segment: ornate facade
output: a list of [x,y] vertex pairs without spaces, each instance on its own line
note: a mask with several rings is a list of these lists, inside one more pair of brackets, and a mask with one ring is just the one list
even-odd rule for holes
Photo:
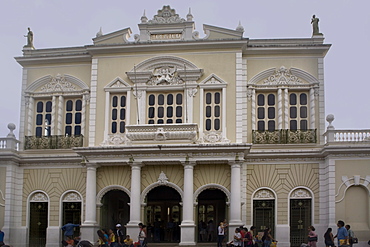
[[14,246],[58,246],[62,238],[61,226],[69,222],[82,224],[76,232],[81,232],[83,238],[95,242],[97,228],[113,228],[117,222],[122,224],[126,233],[137,237],[137,224],[141,222],[152,227],[148,241],[184,245],[195,245],[202,240],[199,233],[201,223],[213,221],[215,225],[226,218],[229,223],[229,239],[235,227],[256,225],[258,232],[269,226],[281,246],[298,246],[307,239],[307,226],[314,225],[321,237],[328,227],[336,228],[336,222],[340,219],[350,224],[363,245],[370,228],[369,216],[370,196],[370,131],[336,131],[331,123],[335,119],[331,114],[325,120],[324,59],[330,47],[322,36],[294,39],[250,39],[243,36],[244,28],[240,25],[234,30],[204,24],[204,38],[195,29],[191,12],[184,19],[168,6],[164,6],[151,20],[142,15],[138,33],[131,39],[132,32],[129,27],[106,35],[99,31],[91,45],[51,49],[24,48],[23,55],[15,58],[23,68],[21,114],[19,140],[13,135],[14,125],[9,124],[10,134],[0,140],[0,224],[6,235],[5,240]]

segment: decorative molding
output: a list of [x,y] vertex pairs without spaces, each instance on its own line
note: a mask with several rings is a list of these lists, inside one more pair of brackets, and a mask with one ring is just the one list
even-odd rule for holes
[[181,80],[177,72],[177,67],[175,66],[164,66],[153,69],[152,74],[148,82],[146,83],[149,85],[172,85],[183,84],[184,82],[185,81]]
[[63,198],[63,202],[68,202],[75,201],[73,202],[78,201],[82,201],[82,199],[80,195],[78,193],[74,192],[70,192],[66,194]]
[[275,85],[280,85],[287,84],[285,85],[292,84],[300,84],[303,82],[299,78],[291,74],[290,70],[287,69],[283,66],[281,66],[280,69],[277,69],[274,74],[270,76],[266,79],[264,80],[264,84]]
[[100,205],[103,197],[106,193],[112,190],[119,190],[125,192],[130,198],[131,196],[131,192],[126,188],[120,185],[111,185],[102,189],[97,193],[96,198],[96,205]]
[[231,199],[231,192],[225,187],[219,184],[211,183],[209,184],[207,184],[203,185],[197,189],[194,193],[193,201],[194,205],[198,205],[197,200],[200,193],[208,189],[217,189],[221,191],[225,194],[227,198],[227,202],[225,203],[230,203]]
[[39,192],[37,192],[33,194],[30,200],[30,202],[48,202],[48,199],[45,193]]
[[76,93],[82,91],[88,91],[89,89],[86,83],[75,77],[71,75],[66,74],[62,75],[58,73],[55,77],[48,75],[40,78],[35,81],[28,86],[25,90],[26,94],[37,93],[48,93],[52,92],[69,93],[73,92]]
[[262,190],[257,191],[254,195],[253,199],[275,199],[275,197],[273,193],[269,190],[265,189],[260,189]]
[[[3,193],[1,189],[0,192],[0,193],[2,201],[6,202],[5,201],[5,198]],[[5,207],[5,203],[3,204],[4,203],[0,203],[1,208],[2,207]]]
[[99,145],[102,146],[119,146],[128,144],[129,140],[127,139],[125,134],[123,133],[124,134],[118,133],[114,133],[116,134],[109,134],[107,139],[106,139]]
[[168,183],[168,179],[166,175],[162,170],[158,178],[158,182],[163,185],[166,185]]
[[119,77],[118,77],[116,78],[105,86],[104,89],[106,91],[110,91],[114,90],[114,91],[122,89],[127,89],[124,91],[131,90],[131,85]]
[[171,9],[170,6],[163,6],[162,10],[158,10],[157,15],[154,16],[153,19],[148,21],[147,23],[150,24],[161,24],[178,23],[182,23],[186,21],[184,18],[180,18],[179,16],[174,9]]
[[312,197],[311,193],[308,190],[300,188],[295,190],[294,190],[291,195],[290,197],[291,199],[295,199],[300,198],[298,199],[307,198],[312,198]]
[[222,88],[227,86],[228,83],[218,76],[216,74],[212,73],[199,83],[199,86],[202,87]]
[[203,142],[214,143],[230,143],[230,140],[224,138],[221,131],[208,131],[210,132],[205,131],[204,134],[203,138]]
[[158,181],[146,187],[143,191],[141,195],[141,203],[142,205],[145,204],[145,198],[146,198],[148,193],[153,189],[160,186],[167,186],[172,188],[176,190],[179,194],[181,198],[181,201],[183,201],[183,192],[181,188],[177,185],[171,182],[167,182],[166,184],[161,183],[161,181]]
[[360,175],[355,175],[349,179],[348,176],[342,176],[342,182],[339,186],[336,194],[335,197],[339,199],[334,202],[338,203],[344,200],[347,189],[348,189],[353,186],[361,186],[366,189],[367,189],[369,197],[370,197],[370,186],[369,188],[370,180],[370,175],[366,175],[365,177],[361,177]]

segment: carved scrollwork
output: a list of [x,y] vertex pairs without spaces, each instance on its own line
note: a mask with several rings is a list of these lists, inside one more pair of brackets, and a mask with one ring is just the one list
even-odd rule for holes
[[287,69],[283,66],[279,68],[281,69],[277,69],[274,74],[268,77],[268,78],[264,80],[264,84],[274,85],[289,84],[299,84],[303,81],[296,76],[291,73],[289,69]]
[[258,191],[254,196],[255,199],[273,199],[275,198],[273,194],[270,190],[264,189],[262,189]]
[[310,192],[304,189],[298,189],[296,190],[292,193],[291,198],[311,198],[311,194],[309,193]]
[[166,184],[168,183],[168,179],[166,175],[162,170],[161,172],[158,179],[158,183],[162,184]]
[[182,23],[186,21],[184,18],[180,18],[179,16],[174,9],[171,9],[170,6],[163,6],[162,10],[158,10],[158,14],[153,17],[153,19],[148,21],[148,24],[156,24],[175,23]]
[[30,201],[33,202],[48,202],[48,198],[47,197],[44,193],[40,192],[35,193],[31,198]]
[[154,69],[151,77],[147,84],[150,85],[165,85],[182,84],[183,82],[178,75],[176,66],[162,66],[164,67],[159,67]]
[[63,199],[63,201],[82,201],[82,199],[79,194],[74,192],[69,192],[71,193],[66,194]]
[[43,92],[60,92],[71,91],[75,91],[77,90],[75,86],[70,82],[65,79],[65,77],[59,74],[55,75],[57,76],[51,78],[50,82],[41,87],[40,91]]

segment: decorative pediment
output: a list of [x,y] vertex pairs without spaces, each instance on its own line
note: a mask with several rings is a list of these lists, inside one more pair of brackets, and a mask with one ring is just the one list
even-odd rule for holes
[[119,77],[117,77],[106,86],[103,88],[107,91],[109,91],[109,89],[113,90],[118,89],[122,89],[127,88],[125,89],[129,90],[131,89],[131,85]]
[[200,85],[204,84],[211,85],[220,85],[222,84],[227,85],[227,82],[226,82],[218,76],[215,74],[213,73],[206,78],[200,82]]
[[279,69],[275,68],[271,68],[261,72],[256,75],[249,80],[248,85],[254,85],[260,87],[279,86],[284,85],[296,87],[300,87],[304,86],[305,87],[319,84],[319,80],[309,73],[301,69],[296,68],[292,68],[288,69],[283,66],[282,65]]
[[162,10],[158,10],[157,15],[154,16],[153,19],[148,21],[148,24],[159,24],[178,23],[182,23],[186,21],[184,18],[180,18],[178,14],[176,14],[176,11],[169,6],[163,6]]
[[29,85],[26,90],[26,93],[52,93],[56,92],[63,93],[74,92],[87,91],[89,88],[84,82],[77,78],[73,76],[65,74],[66,75],[57,74],[55,77],[48,75],[38,79]]

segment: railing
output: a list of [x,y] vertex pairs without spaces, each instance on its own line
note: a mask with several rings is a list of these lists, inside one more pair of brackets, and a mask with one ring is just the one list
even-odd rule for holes
[[19,144],[20,142],[13,137],[6,137],[4,138],[0,138],[0,150],[19,150]]
[[370,132],[369,128],[364,130],[329,130],[324,134],[326,138],[326,142],[370,142]]
[[295,144],[312,143],[316,143],[317,139],[316,129],[302,130],[284,130],[266,131],[262,131],[252,130],[252,140],[253,144]]
[[68,149],[74,147],[82,147],[83,145],[83,137],[82,135],[74,136],[59,136],[56,135],[52,136],[44,136],[40,137],[34,136],[25,136],[25,144],[24,148],[27,149]]

